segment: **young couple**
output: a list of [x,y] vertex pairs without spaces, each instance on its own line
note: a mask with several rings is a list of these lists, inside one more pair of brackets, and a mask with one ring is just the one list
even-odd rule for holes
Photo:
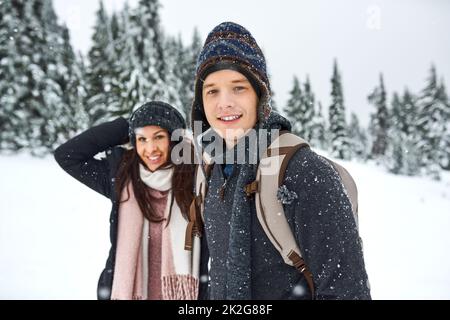
[[[256,178],[258,163],[250,160],[256,154],[251,144],[258,144],[265,139],[272,141],[274,132],[291,130],[290,122],[269,108],[271,93],[264,55],[250,32],[236,23],[226,22],[214,28],[208,36],[198,58],[192,114],[193,142],[186,138],[173,139],[173,132],[186,129],[186,123],[181,114],[170,105],[157,101],[146,103],[135,111],[128,120],[121,118],[89,129],[57,148],[54,156],[62,168],[75,178],[113,201],[110,222],[111,250],[98,284],[98,299],[324,299],[371,299],[360,239],[349,198],[337,171],[308,147],[297,150],[287,165],[283,185],[295,196],[290,202],[283,202],[283,210],[313,281],[313,291],[305,274],[286,264],[258,221],[254,198],[248,196],[244,190]],[[180,157],[193,160],[193,152],[205,151],[204,155],[197,155],[197,159],[210,158],[207,186],[202,217],[195,217],[202,225],[195,230],[201,237],[194,237],[191,250],[185,250],[185,237],[189,222],[190,208],[194,198],[196,170],[200,163],[175,161],[171,151],[180,143],[184,144]],[[245,139],[251,130],[258,133],[256,141]],[[104,150],[107,158],[99,160],[93,157]],[[252,152],[241,161],[238,153]],[[218,138],[204,139],[212,131]],[[223,152],[210,146],[224,145]],[[128,142],[133,148],[123,148]]]

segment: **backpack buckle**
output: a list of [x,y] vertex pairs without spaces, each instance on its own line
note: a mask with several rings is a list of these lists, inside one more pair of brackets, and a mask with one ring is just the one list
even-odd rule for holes
[[256,180],[249,184],[248,184],[244,187],[244,191],[245,191],[247,197],[251,197],[251,196],[259,191],[258,186],[259,188],[258,180],[257,182]]

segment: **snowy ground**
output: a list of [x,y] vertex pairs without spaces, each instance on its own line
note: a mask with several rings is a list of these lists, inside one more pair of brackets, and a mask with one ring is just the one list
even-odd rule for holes
[[374,299],[450,299],[450,258],[448,254],[450,242],[450,174],[445,173],[442,181],[438,182],[423,178],[399,176],[386,173],[382,168],[371,165],[338,161],[348,168],[357,183],[359,191],[359,214],[360,232],[363,239],[366,266]]
[[[0,205],[0,299],[95,299],[97,278],[104,265],[108,249],[108,221],[110,206],[109,200],[87,188],[63,172],[51,158],[36,159],[26,155],[4,156],[0,157],[0,191],[4,198]],[[374,299],[450,299],[450,258],[448,254],[450,242],[450,174],[446,174],[440,183],[422,178],[411,178],[386,174],[383,169],[365,164],[342,162],[354,176],[359,188],[360,214],[360,229],[364,244],[366,264]]]

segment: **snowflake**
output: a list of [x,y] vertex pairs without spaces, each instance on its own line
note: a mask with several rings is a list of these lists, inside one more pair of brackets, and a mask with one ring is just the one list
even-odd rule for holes
[[294,200],[298,198],[298,195],[293,191],[289,191],[285,185],[281,185],[277,192],[277,199],[283,204],[291,204]]

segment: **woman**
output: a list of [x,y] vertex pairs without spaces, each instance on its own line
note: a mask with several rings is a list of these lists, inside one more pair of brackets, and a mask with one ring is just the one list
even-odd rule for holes
[[[198,278],[199,248],[194,243],[194,251],[184,251],[184,236],[187,224],[189,207],[193,197],[192,188],[194,169],[193,164],[173,164],[171,158],[171,150],[178,141],[171,141],[171,135],[176,129],[186,129],[185,120],[175,108],[163,102],[151,102],[143,105],[132,114],[129,121],[122,118],[96,126],[84,132],[57,148],[55,152],[55,159],[64,170],[78,180],[98,192],[111,199],[110,233],[111,247],[106,266],[100,277],[98,285],[98,299],[197,299],[198,289]],[[93,157],[104,150],[107,158],[100,160]],[[121,146],[129,141],[134,148],[127,150]],[[193,151],[189,145],[188,150]]]

